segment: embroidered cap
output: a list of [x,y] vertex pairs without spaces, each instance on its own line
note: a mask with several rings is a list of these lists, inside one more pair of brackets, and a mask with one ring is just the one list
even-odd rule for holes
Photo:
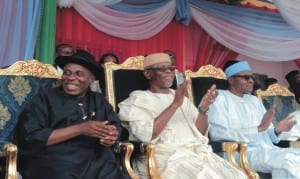
[[164,53],[155,53],[153,54],[147,55],[144,59],[144,68],[145,68],[149,66],[159,63],[162,63],[167,62],[171,63],[170,56],[168,54]]
[[226,68],[225,72],[226,76],[227,79],[232,76],[238,73],[245,71],[251,71],[251,67],[249,65],[247,61],[240,61],[232,65],[227,68]]

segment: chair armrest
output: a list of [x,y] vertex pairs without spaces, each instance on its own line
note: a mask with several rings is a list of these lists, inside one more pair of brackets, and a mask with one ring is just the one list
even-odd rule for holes
[[18,154],[17,146],[11,143],[2,141],[0,143],[1,152],[0,150],[0,156],[1,158],[5,158],[5,166],[1,166],[0,170],[2,171],[0,172],[5,172],[5,179],[17,179],[17,152]]
[[156,168],[154,157],[155,149],[154,145],[150,143],[147,143],[135,141],[129,141],[123,142],[125,141],[121,142],[118,142],[114,149],[115,151],[121,155],[122,160],[122,164],[123,170],[129,174],[132,179],[138,179],[140,178],[134,171],[131,166],[131,158],[134,157],[142,155],[146,155],[146,165],[148,176],[148,178],[157,179],[161,179],[161,178]]
[[155,152],[155,148],[153,144],[144,142],[130,141],[134,146],[134,156],[139,155],[146,155],[146,165],[148,176],[148,178],[156,179],[160,179],[161,178],[156,168],[154,157]]
[[234,157],[234,153],[237,152],[238,152],[239,145],[237,144],[240,144],[236,142],[220,141],[211,141],[210,143],[214,152],[217,153],[224,152],[226,153],[228,162],[238,169],[242,170],[242,167],[239,166],[236,161]]
[[149,143],[143,143],[142,146],[143,149],[146,154],[146,163],[148,171],[148,174],[150,178],[155,179],[159,179],[161,178],[156,168],[154,157],[155,152],[155,148],[153,144]]
[[245,173],[247,174],[248,178],[254,179],[258,179],[260,178],[257,172],[253,170],[249,164],[249,162],[248,162],[246,153],[247,151],[247,144],[244,142],[239,142],[239,146],[240,162],[242,167]]
[[300,148],[300,141],[290,141],[290,147],[295,148]]
[[130,161],[132,153],[134,149],[134,145],[132,143],[126,142],[117,142],[114,146],[114,148],[113,148],[116,153],[120,154],[121,159],[122,167],[125,172],[129,174],[132,179],[139,179],[139,177],[134,171],[131,166],[131,162]]
[[298,141],[292,141],[282,140],[280,141],[276,144],[275,145],[282,148],[300,148],[300,143],[299,139]]
[[[259,176],[250,166],[248,162],[246,153],[247,149],[247,145],[245,142],[241,142],[215,141],[211,141],[210,143],[212,147],[214,152],[224,152],[226,153],[228,162],[238,169],[242,170],[248,177],[249,178],[253,179],[257,179],[260,177]],[[234,153],[238,151],[240,160],[240,165],[237,163],[234,157]]]

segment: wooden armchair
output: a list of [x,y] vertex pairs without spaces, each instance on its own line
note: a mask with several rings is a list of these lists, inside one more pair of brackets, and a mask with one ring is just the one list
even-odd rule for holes
[[[131,89],[133,84],[135,83],[135,80],[139,81],[143,81],[142,69],[143,67],[143,56],[135,58],[132,58],[132,61],[122,63],[122,64],[109,63],[105,63],[105,70],[106,92],[107,100],[109,101],[115,111],[118,112],[119,110],[117,104],[124,99],[128,97],[130,92],[138,88]],[[154,152],[153,146],[151,144],[147,144],[134,142],[129,142],[134,145],[132,147],[131,154],[139,149],[140,149],[141,153],[146,153],[148,156]],[[132,169],[128,172],[132,178],[137,179],[140,177]],[[121,134],[121,141],[129,139],[128,138],[127,130]],[[142,82],[139,89],[147,89],[147,84]],[[153,160],[153,155],[148,157],[150,161]],[[130,161],[126,164],[130,166]],[[154,168],[156,166],[149,166]],[[149,163],[154,163],[153,161]],[[139,79],[135,78],[138,77]]]
[[[186,80],[190,80],[191,84],[188,89],[188,98],[197,106],[198,106],[202,98],[207,91],[211,86],[216,83],[217,89],[227,89],[228,84],[226,78],[226,76],[222,69],[214,67],[213,65],[205,65],[200,68],[197,72],[193,72],[187,69],[184,73]],[[239,142],[217,141],[209,141],[215,153],[225,152],[227,156],[228,162],[237,168],[242,170],[251,178],[258,178],[258,174],[252,169],[248,163],[246,155],[247,145],[245,142]],[[235,152],[239,152],[240,160],[240,165],[236,161],[234,155]]]
[[12,144],[13,131],[18,121],[18,117],[20,113],[28,102],[34,96],[42,89],[50,87],[54,87],[60,85],[60,80],[61,76],[52,65],[47,65],[43,64],[36,60],[31,60],[27,61],[19,61],[14,64],[8,68],[4,69],[0,69],[0,81],[1,85],[0,90],[0,139],[0,156],[1,166],[0,168],[1,178],[12,179],[17,179],[17,154],[18,150],[16,145]]
[[[275,117],[273,121],[274,126],[275,124],[276,126],[278,122],[286,117],[291,113],[297,110],[300,110],[300,106],[296,101],[293,93],[289,91],[290,90],[286,87],[277,83],[276,84],[270,85],[265,91],[261,90],[257,90],[256,92],[257,96],[263,103],[266,109],[269,109],[274,104],[276,104],[276,108]],[[297,141],[292,141],[289,139],[284,138],[276,145],[280,147],[300,147],[300,143],[299,139],[293,139]]]
[[[61,86],[61,74],[50,64],[44,64],[36,60],[30,60],[28,61],[19,61],[15,63],[8,68],[4,69],[0,69],[0,81],[1,85],[0,90],[0,178],[11,179],[17,179],[17,156],[18,150],[17,146],[12,143],[14,129],[18,121],[19,115],[29,101],[38,93],[45,88]],[[122,158],[123,169],[129,172],[131,171],[130,160],[131,153],[133,149],[133,145],[128,143],[118,143],[115,150],[121,154]]]
[[[118,107],[118,103],[126,99],[132,91],[137,90],[144,90],[148,89],[149,85],[148,80],[144,77],[143,73],[144,67],[143,68],[144,60],[144,56],[138,56],[134,57],[127,58],[122,64],[106,63],[105,66],[106,89],[106,93],[108,101],[110,102],[113,107],[115,111],[119,111]],[[160,175],[156,169],[154,158],[154,151],[155,153],[154,145],[137,141],[129,141],[134,144],[134,151],[135,155],[146,155],[146,165],[148,174],[148,178],[155,179],[159,179]],[[122,135],[125,137],[121,140],[128,140],[128,134]],[[175,78],[172,88],[176,88],[176,80]]]

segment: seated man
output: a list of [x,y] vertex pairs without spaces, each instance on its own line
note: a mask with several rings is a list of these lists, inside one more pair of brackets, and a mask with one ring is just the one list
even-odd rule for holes
[[129,178],[128,176],[124,175],[114,157],[114,153],[110,147],[114,144],[121,132],[120,121],[117,115],[101,94],[90,91],[89,86],[92,83],[99,72],[98,67],[94,60],[93,56],[82,50],[78,50],[73,56],[61,56],[56,59],[56,63],[63,69],[62,82],[62,86],[57,88],[49,89],[36,96],[20,115],[20,120],[16,129],[15,140],[19,148],[18,165],[18,169],[24,179],[77,179]]
[[289,90],[295,94],[295,98],[298,103],[300,104],[300,71],[298,70],[292,70],[294,71],[289,72],[285,77],[289,84]]
[[273,178],[299,178],[300,174],[300,149],[277,148],[273,143],[277,143],[281,132],[290,130],[295,124],[292,116],[287,117],[279,122],[276,127],[273,127],[272,123],[275,113],[276,106],[272,106],[267,112],[260,100],[256,96],[250,95],[253,88],[254,81],[250,66],[246,61],[230,61],[225,66],[225,72],[229,85],[228,90],[219,90],[219,94],[215,101],[211,106],[208,116],[208,120],[210,125],[209,133],[212,140],[222,140],[243,141],[248,144],[247,157],[251,167],[257,171],[267,173],[271,173]]
[[[152,142],[155,146],[155,161],[159,172],[162,178],[168,179],[183,178],[238,178],[236,179],[246,178],[243,172],[235,168],[223,159],[212,152],[212,148],[208,144],[208,139],[205,135],[207,131],[208,127],[207,117],[206,113],[210,104],[217,95],[216,86],[212,86],[205,95],[198,109],[185,96],[189,82],[185,81],[178,87],[176,91],[170,89],[175,75],[175,68],[171,63],[169,55],[164,53],[155,53],[145,57],[144,64],[144,75],[149,81],[150,86],[148,90],[144,91],[140,90],[132,92],[128,98],[119,104],[119,115],[122,122],[129,124],[128,128],[131,140],[136,140],[146,142]],[[145,162],[142,158],[135,163],[141,175],[145,177]]]

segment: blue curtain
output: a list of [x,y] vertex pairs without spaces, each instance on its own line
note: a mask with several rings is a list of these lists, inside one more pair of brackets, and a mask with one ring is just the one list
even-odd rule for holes
[[18,60],[27,60],[33,58],[37,32],[39,24],[39,20],[40,8],[41,0],[1,0],[0,5],[0,32],[1,36],[0,51],[0,67],[8,66]]

